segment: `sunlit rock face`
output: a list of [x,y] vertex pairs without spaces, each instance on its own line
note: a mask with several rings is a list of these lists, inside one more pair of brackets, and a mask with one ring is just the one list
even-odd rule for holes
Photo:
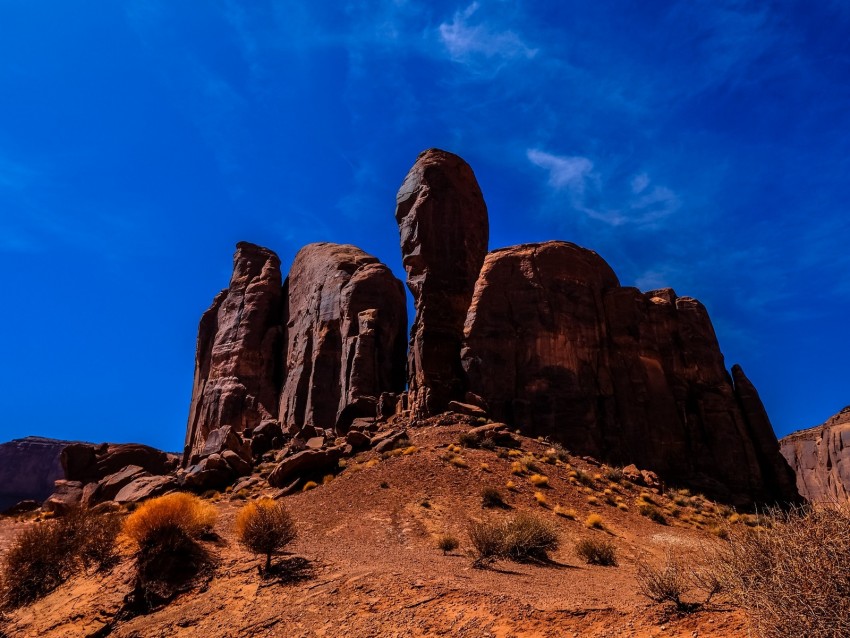
[[850,502],[850,405],[819,426],[797,432],[785,437],[780,441],[782,453],[796,473],[797,485],[801,494],[807,499],[813,502]]
[[[353,246],[316,242],[301,249],[294,260],[288,279],[288,322],[286,328],[286,379],[281,392],[279,414],[281,422],[292,433],[298,433],[306,426],[323,429],[334,429],[344,410],[364,404],[360,400],[366,396],[376,400],[383,392],[399,392],[404,389],[407,316],[403,285],[388,268],[374,257]],[[370,401],[371,415],[367,407],[364,416],[375,416],[375,403]]]
[[757,501],[790,500],[797,498],[792,474],[779,453],[778,445],[758,395],[739,367],[728,373],[705,307],[693,298],[678,297],[672,289],[645,292],[622,286],[608,264],[594,252],[566,242],[553,241],[499,249],[487,255],[467,314],[462,359],[469,390],[486,399],[492,417],[521,427],[527,434],[560,440],[573,451],[618,463],[632,463],[657,472],[667,480],[690,486],[709,495],[744,505]]

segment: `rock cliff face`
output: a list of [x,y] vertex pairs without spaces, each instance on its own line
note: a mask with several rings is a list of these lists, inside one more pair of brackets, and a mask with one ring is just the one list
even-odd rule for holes
[[660,473],[666,480],[689,485],[709,495],[744,505],[757,501],[795,499],[792,474],[780,456],[776,440],[757,393],[738,367],[734,384],[727,371],[710,321],[703,305],[689,297],[679,297],[670,289],[642,293],[634,288],[621,287],[613,271],[596,253],[565,242],[549,242],[495,250],[486,257],[467,316],[462,360],[471,391],[486,399],[493,417],[519,426],[531,435],[548,435],[575,451],[621,463],[633,463]]
[[27,437],[0,444],[0,512],[23,500],[44,501],[54,490],[54,481],[63,478],[63,472],[60,460],[60,454],[63,448],[72,442],[38,437]]
[[461,158],[441,150],[431,149],[421,154],[406,177],[397,195],[396,219],[399,226],[404,267],[407,274],[407,284],[413,296],[416,313],[411,331],[408,370],[410,406],[415,417],[425,417],[444,411],[449,401],[463,397],[464,383],[459,356],[465,319],[475,283],[487,250],[489,229],[486,205],[472,170]]
[[780,441],[782,453],[796,473],[798,489],[805,498],[813,502],[850,502],[850,405],[819,426],[791,434]]
[[283,310],[284,306],[279,259],[273,251],[245,242],[237,244],[233,273],[229,287],[218,295],[201,319],[197,342],[194,384],[187,431],[184,461],[202,449],[208,433],[224,425],[233,426],[238,432],[257,426],[264,419],[276,418],[282,371],[281,351]]
[[[363,404],[363,397],[378,398],[382,392],[403,391],[405,378],[405,338],[407,319],[404,289],[388,268],[374,257],[353,246],[316,242],[301,249],[294,260],[288,279],[288,316],[286,348],[286,379],[281,392],[279,413],[281,422],[294,434],[308,426],[323,429],[335,428],[344,412]],[[370,413],[355,416],[375,416],[375,404],[372,400]]]

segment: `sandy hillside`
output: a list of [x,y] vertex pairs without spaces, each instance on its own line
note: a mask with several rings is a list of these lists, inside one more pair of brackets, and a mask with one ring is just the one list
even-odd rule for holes
[[[0,624],[6,636],[80,637],[85,636],[417,636],[746,636],[745,617],[719,603],[682,618],[640,596],[635,575],[636,560],[643,555],[658,564],[669,549],[689,560],[718,538],[709,530],[730,513],[699,497],[673,492],[659,495],[625,481],[611,482],[604,467],[572,457],[554,463],[545,443],[521,438],[523,452],[452,448],[464,426],[422,427],[410,431],[411,447],[385,459],[369,451],[358,456],[333,480],[312,490],[284,498],[298,524],[299,537],[284,560],[294,568],[286,583],[258,578],[259,560],[235,543],[231,525],[243,499],[274,491],[262,488],[236,499],[226,494],[213,498],[219,511],[218,541],[206,543],[217,560],[212,579],[151,614],[114,620],[132,584],[133,566],[130,545],[122,543],[123,560],[109,572],[76,577],[39,602],[8,615]],[[505,517],[529,509],[557,524],[562,543],[549,564],[498,562],[490,569],[474,569],[467,553],[466,527],[470,518]],[[617,545],[618,567],[588,566],[574,554],[575,541],[583,537],[608,537]],[[549,478],[549,488],[533,487],[529,472],[512,475],[512,464],[531,457],[541,473]],[[510,509],[494,510],[481,507],[482,487],[499,487]],[[655,501],[668,522],[663,525],[639,514],[640,493]],[[447,533],[457,536],[461,547],[447,556],[435,548],[436,536]],[[14,532],[30,522],[0,520],[0,547],[5,548]],[[604,530],[589,530],[584,523],[590,513],[602,516]],[[545,495],[546,505],[537,504],[535,491]],[[575,511],[574,519],[555,513],[562,512]]]

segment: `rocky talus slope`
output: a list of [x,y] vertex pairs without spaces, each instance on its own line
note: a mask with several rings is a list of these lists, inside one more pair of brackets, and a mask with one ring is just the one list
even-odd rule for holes
[[793,433],[783,438],[780,442],[782,454],[796,473],[798,489],[805,498],[813,502],[837,502],[841,503],[850,501],[850,405],[819,426]]
[[[229,638],[343,636],[355,638],[379,636],[539,637],[646,638],[653,636],[728,638],[747,635],[746,618],[723,601],[690,615],[669,614],[639,594],[636,570],[639,559],[660,565],[669,550],[692,566],[717,538],[710,530],[725,524],[743,527],[754,522],[698,495],[647,487],[610,473],[611,469],[576,457],[552,455],[548,444],[520,436],[509,442],[513,448],[456,448],[460,435],[471,432],[464,420],[440,417],[409,431],[409,441],[383,454],[370,449],[356,454],[327,483],[283,498],[297,525],[298,537],[287,553],[275,556],[274,563],[289,566],[281,578],[263,579],[257,573],[263,561],[238,544],[233,530],[235,515],[247,500],[278,494],[262,480],[274,465],[264,464],[237,490],[205,497],[217,508],[216,536],[203,543],[216,562],[209,578],[169,603],[141,616],[122,614],[125,598],[133,589],[134,567],[133,549],[122,540],[120,562],[105,572],[77,575],[43,599],[0,617],[0,635],[54,638],[170,636]],[[532,513],[553,525],[561,541],[548,563],[499,561],[490,569],[474,569],[466,530],[470,520],[506,519],[519,513]],[[612,541],[618,560],[617,567],[588,566],[575,552],[575,542],[585,539]],[[547,488],[534,485],[531,471],[513,474],[513,463],[533,464],[550,479]],[[32,521],[0,519],[0,554],[11,534]],[[508,509],[484,508],[481,493],[485,486],[500,491]],[[666,524],[639,514],[646,497],[654,500]],[[436,547],[442,534],[454,535],[461,546],[445,554]],[[584,524],[591,514],[600,517],[602,528],[592,530]],[[706,593],[693,589],[686,600],[703,600]]]

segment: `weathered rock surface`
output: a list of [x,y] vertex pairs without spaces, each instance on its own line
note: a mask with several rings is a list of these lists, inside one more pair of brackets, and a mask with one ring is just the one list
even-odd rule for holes
[[464,395],[463,371],[459,362],[464,322],[477,278],[487,251],[489,228],[486,205],[472,169],[458,156],[434,148],[421,153],[398,191],[395,216],[399,226],[404,267],[407,274],[407,284],[413,296],[416,313],[411,332],[408,362],[409,400],[414,417],[423,418],[445,411],[451,399],[462,400]]
[[[405,378],[405,360],[406,302],[402,283],[392,275],[391,271],[374,257],[353,246],[327,243],[315,243],[304,247],[297,253],[288,278],[288,315],[286,351],[286,379],[281,392],[279,412],[281,422],[290,433],[300,433],[309,428],[333,429],[344,412],[348,418],[375,416],[375,398],[384,392],[403,391]],[[371,414],[362,414],[347,408],[366,405]],[[362,397],[372,397],[371,402],[362,402]]]
[[642,293],[635,288],[621,287],[614,272],[596,253],[566,242],[553,242],[529,244],[493,251],[485,260],[466,319],[463,364],[468,376],[469,389],[488,402],[491,417],[519,426],[530,436],[547,435],[566,444],[573,451],[618,463],[632,463],[659,473],[665,481],[685,484],[714,497],[744,505],[754,501],[799,500],[788,465],[781,458],[773,431],[757,393],[738,367],[730,379],[705,307],[693,298],[679,297],[670,289]]
[[36,437],[27,437],[0,444],[0,512],[21,501],[28,500],[44,501],[54,490],[54,482],[64,476],[59,457],[63,448],[72,442]]
[[308,449],[297,453],[282,460],[268,477],[268,484],[274,487],[286,487],[295,479],[321,474],[336,469],[344,451],[343,446],[320,449]]
[[131,465],[139,466],[146,472],[153,475],[167,474],[176,468],[177,458],[155,448],[140,444],[102,444],[98,445],[73,443],[64,447],[60,456],[65,479],[72,481],[80,481],[84,483],[96,482]]
[[51,511],[57,514],[61,514],[65,513],[70,509],[76,507],[80,504],[83,493],[83,484],[79,481],[73,481],[60,479],[55,481],[54,490],[47,500],[43,503],[42,508],[47,511]]
[[238,432],[258,426],[262,420],[277,418],[278,394],[283,374],[281,348],[284,323],[284,292],[282,286],[279,257],[270,250],[245,242],[239,242],[234,258],[234,267],[229,287],[218,295],[200,321],[197,343],[194,383],[184,453],[184,465],[188,464],[192,454],[200,452],[210,431],[229,424]]
[[814,502],[850,502],[850,405],[819,426],[796,432],[785,437],[780,442],[782,454],[795,471],[799,491],[808,500]]
[[174,491],[178,488],[178,481],[172,476],[142,476],[134,480],[121,489],[115,496],[113,500],[117,503],[127,503],[138,502]]

